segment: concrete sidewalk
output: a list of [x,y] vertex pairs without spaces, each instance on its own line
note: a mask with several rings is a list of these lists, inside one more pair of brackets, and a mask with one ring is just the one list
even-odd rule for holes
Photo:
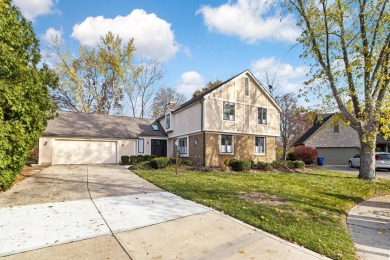
[[390,195],[374,198],[373,198],[363,202],[351,209],[348,215],[347,221],[350,232],[355,244],[358,254],[361,259],[383,259],[390,260]]
[[212,209],[181,198],[158,188],[120,166],[94,165],[81,165],[77,166],[52,166],[18,184],[10,190],[0,194],[0,255],[7,259],[90,259],[212,259],[326,259],[321,255],[286,241],[234,219]]

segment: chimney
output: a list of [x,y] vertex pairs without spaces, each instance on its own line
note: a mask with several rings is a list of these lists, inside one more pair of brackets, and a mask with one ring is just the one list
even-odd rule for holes
[[170,100],[168,104],[169,107],[175,107],[176,105],[176,103],[175,102]]

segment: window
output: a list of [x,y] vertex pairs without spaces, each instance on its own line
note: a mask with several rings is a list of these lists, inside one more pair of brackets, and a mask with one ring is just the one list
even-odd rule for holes
[[233,153],[233,136],[231,135],[221,135],[221,153]]
[[142,138],[140,139],[138,139],[138,153],[144,153],[144,139]]
[[188,152],[187,140],[186,136],[185,138],[180,138],[179,141],[178,153],[181,155],[186,155],[188,154],[187,150]]
[[152,127],[154,131],[159,131],[158,125],[154,124],[153,123]]
[[334,125],[334,133],[339,133],[339,124],[335,124],[337,125]]
[[265,154],[265,137],[255,137],[255,153]]
[[262,107],[258,108],[258,124],[265,124],[266,126],[267,122],[267,108],[263,108]]
[[226,120],[234,121],[235,119],[235,103],[229,102],[224,101],[223,104],[223,119]]
[[245,92],[245,96],[249,96],[249,79],[246,77],[245,76],[244,83],[245,81],[244,86]]
[[166,129],[169,129],[170,127],[170,114],[167,114],[166,117]]

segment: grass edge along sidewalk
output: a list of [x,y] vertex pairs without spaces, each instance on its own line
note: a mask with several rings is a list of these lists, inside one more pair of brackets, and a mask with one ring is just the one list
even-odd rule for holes
[[376,196],[390,194],[390,180],[381,179],[376,182],[361,180],[348,174],[337,173],[323,169],[314,169],[312,173],[240,173],[206,172],[185,171],[176,176],[172,169],[164,169],[160,170],[134,170],[139,176],[168,191],[201,204],[214,208],[242,221],[287,240],[334,259],[353,259],[357,258],[353,242],[346,224],[346,219],[349,209],[363,200]]

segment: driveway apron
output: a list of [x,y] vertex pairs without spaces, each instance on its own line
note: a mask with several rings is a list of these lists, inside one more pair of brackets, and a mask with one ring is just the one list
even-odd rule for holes
[[69,166],[52,166],[15,185],[12,189],[0,194],[0,256],[6,256],[10,259],[50,259],[54,257],[58,259],[173,259],[200,259],[204,258],[221,259],[249,258],[256,259],[318,259],[323,257],[311,251],[295,245],[238,221],[212,209],[187,200],[162,190],[139,177],[123,167],[115,165],[73,165]]

